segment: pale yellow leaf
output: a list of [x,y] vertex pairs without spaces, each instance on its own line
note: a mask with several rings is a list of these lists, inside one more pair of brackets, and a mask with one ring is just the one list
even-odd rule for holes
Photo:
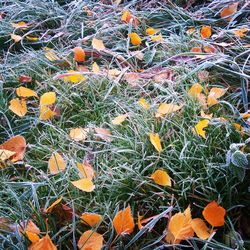
[[92,64],[92,71],[96,74],[98,74],[100,72],[100,68],[98,64],[95,62]]
[[11,34],[11,39],[14,40],[15,44],[16,43],[22,40],[22,37],[18,35],[14,34]]
[[147,110],[148,109],[150,108],[150,104],[143,98],[140,98],[138,101],[139,105],[143,108]]
[[11,151],[4,149],[0,149],[0,161],[5,161],[9,159],[10,157],[16,154],[16,152]]
[[89,128],[73,128],[75,129],[71,129],[69,134],[70,138],[74,140],[75,141],[82,141],[86,140],[87,136],[89,132]]
[[114,118],[111,122],[113,125],[119,125],[125,121],[128,116],[128,114],[122,114],[124,115],[120,115]]
[[66,164],[64,160],[60,154],[58,153],[53,153],[50,158],[48,162],[48,164],[49,170],[51,174],[57,174],[65,170],[66,166]]
[[77,163],[77,167],[79,172],[79,174],[78,174],[80,178],[87,178],[92,180],[96,175],[96,173],[92,166],[89,164],[87,160],[86,160],[82,163]]
[[165,117],[163,116],[168,115],[172,113],[176,112],[182,108],[184,106],[182,105],[177,105],[172,103],[168,104],[166,103],[162,103],[157,110],[156,115],[155,113],[155,117]]
[[95,188],[95,186],[90,178],[82,178],[82,179],[75,181],[71,181],[72,184],[77,188],[83,191],[88,192],[92,192]]
[[159,133],[149,133],[149,135],[150,141],[155,148],[159,153],[163,150],[162,149],[160,138],[158,134]]
[[93,48],[99,51],[101,51],[105,49],[105,45],[104,45],[103,41],[95,38],[93,38],[92,43]]

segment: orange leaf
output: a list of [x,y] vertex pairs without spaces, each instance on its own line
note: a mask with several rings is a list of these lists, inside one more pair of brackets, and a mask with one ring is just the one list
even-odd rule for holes
[[65,170],[66,166],[66,164],[64,160],[60,154],[58,153],[53,153],[50,158],[48,162],[48,164],[49,170],[51,174],[57,174]]
[[208,45],[210,46],[206,45],[204,47],[203,45],[203,50],[207,53],[215,53],[216,51],[215,47]]
[[96,175],[96,173],[93,168],[88,162],[89,161],[85,160],[84,163],[77,163],[77,167],[79,171],[79,176],[82,178],[88,178],[92,180]]
[[131,234],[133,231],[135,226],[133,218],[131,213],[131,209],[129,205],[128,207],[124,209],[119,211],[115,216],[113,220],[113,224],[116,231],[118,235],[120,235]]
[[26,146],[26,141],[24,137],[19,135],[11,138],[2,144],[0,145],[0,149],[11,151],[16,153],[10,158],[12,162],[17,162],[15,161],[23,160],[27,145]]
[[144,224],[150,221],[159,215],[155,215],[148,218],[142,219],[144,216],[140,216],[138,212],[138,222],[137,222],[139,230],[141,230],[143,228],[143,224]]
[[25,231],[26,232],[28,231],[29,232],[37,234],[40,234],[40,230],[32,220],[27,220],[29,221],[25,221],[21,223],[20,224],[19,230],[23,232]]
[[102,40],[101,40],[94,38],[93,37],[92,44],[93,48],[99,51],[100,51],[105,49],[105,47]]
[[171,179],[166,171],[160,170],[156,170],[151,176],[151,177],[154,181],[157,184],[163,186],[171,186]]
[[23,99],[15,98],[10,101],[9,109],[14,113],[20,117],[21,117],[25,116],[27,112],[27,108],[26,101]]
[[75,181],[71,181],[72,184],[77,188],[83,191],[88,192],[92,192],[95,188],[95,186],[90,178],[82,178],[82,179]]
[[153,34],[157,33],[158,30],[155,29],[151,27],[150,27],[146,29],[146,34],[149,35],[155,35]]
[[85,60],[85,54],[84,50],[80,47],[76,47],[73,49],[74,53],[74,60],[77,62],[84,62]]
[[47,213],[51,213],[53,211],[54,207],[56,207],[60,202],[61,204],[62,198],[61,196],[60,198],[59,198],[48,207],[45,211]]
[[34,233],[27,231],[26,234],[27,238],[33,243],[35,243],[39,241],[40,239],[40,237],[35,233]]
[[194,83],[190,89],[189,88],[188,95],[194,98],[198,98],[199,94],[201,93],[203,89],[202,87],[199,83],[195,83],[195,85]]
[[83,224],[88,225],[92,227],[96,227],[103,219],[101,215],[94,213],[90,213],[86,212],[82,214],[80,218],[81,218]]
[[40,108],[40,112],[39,119],[43,120],[47,120],[53,118],[57,113],[53,111],[52,111],[50,107],[45,105],[42,105]]
[[234,32],[235,36],[236,36],[240,38],[241,38],[245,37],[245,33],[249,30],[246,28],[242,28],[240,29],[234,30]]
[[212,31],[211,26],[202,26],[201,31],[200,31],[202,39],[210,38],[212,34]]
[[131,14],[128,10],[124,10],[126,11],[123,11],[122,15],[121,20],[122,21],[126,23],[130,23],[131,20],[133,25],[138,25],[139,23],[137,18],[131,15]]
[[[232,15],[236,13],[237,11],[237,10],[239,3],[237,2],[235,3],[234,3],[226,7],[222,10],[220,14],[221,18],[224,18]],[[225,19],[228,21],[229,21],[232,19],[230,18]]]
[[191,220],[191,225],[194,231],[199,238],[205,240],[210,237],[211,233],[210,234],[209,229],[203,220],[199,218],[198,218]]
[[132,45],[136,46],[141,44],[141,41],[142,43],[140,36],[136,33],[134,32],[127,35],[130,37],[130,38]]
[[202,53],[202,48],[200,47],[193,47],[191,50],[192,53]]
[[50,237],[48,236],[50,235],[46,235],[46,236],[42,238],[38,241],[34,243],[31,244],[28,248],[28,250],[46,250],[44,249],[49,250],[57,250],[57,248],[53,243]]
[[38,97],[36,92],[28,88],[24,87],[20,86],[22,87],[17,88],[16,91],[17,95],[20,97],[31,97],[35,96],[33,97]]
[[94,128],[95,131],[97,136],[101,138],[103,140],[107,142],[111,142],[112,138],[111,139],[112,134],[111,134],[110,130],[102,128]]
[[224,218],[226,214],[226,210],[222,207],[218,205],[216,201],[212,201],[205,207],[202,213],[207,222],[214,227],[216,227],[223,226],[225,222],[224,219]]
[[89,231],[84,232],[80,238],[77,245],[80,250],[101,250],[103,246],[103,237],[102,235],[91,230],[87,230]]

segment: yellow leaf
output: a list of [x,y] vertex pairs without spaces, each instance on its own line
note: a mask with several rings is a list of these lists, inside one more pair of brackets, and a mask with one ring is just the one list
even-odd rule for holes
[[16,94],[20,97],[30,97],[35,96],[33,97],[38,97],[36,92],[28,88],[24,87],[20,86],[22,87],[17,88],[16,90]]
[[199,83],[195,83],[195,85],[194,83],[190,89],[189,88],[188,94],[189,96],[194,98],[198,98],[199,94],[201,93],[203,89],[201,85]]
[[50,158],[48,162],[48,164],[49,170],[51,174],[57,174],[65,170],[66,166],[66,164],[64,160],[60,154],[58,153],[53,153]]
[[116,231],[118,235],[120,235],[131,234],[133,231],[135,226],[133,218],[131,213],[131,209],[130,206],[129,206],[124,209],[119,211],[115,216],[113,220],[113,224]]
[[194,133],[201,136],[205,139],[206,139],[206,136],[204,128],[206,128],[208,126],[209,122],[209,120],[205,119],[200,121],[197,124],[192,130]]
[[21,117],[25,116],[27,112],[27,108],[26,101],[22,99],[16,98],[10,101],[9,109],[17,115]]
[[17,153],[15,152],[4,149],[0,149],[0,161],[5,161],[11,158],[11,156],[15,155]]
[[101,128],[94,128],[95,131],[97,136],[101,138],[102,139],[107,142],[111,142],[112,140],[111,136],[112,136],[111,132],[107,129]]
[[80,218],[81,218],[83,224],[93,227],[95,227],[100,224],[100,223],[103,219],[101,215],[94,213],[90,213],[86,212],[82,214]]
[[138,101],[139,105],[145,109],[146,109],[146,110],[150,108],[150,104],[143,98],[140,98]]
[[30,220],[22,222],[20,226],[19,225],[19,229],[21,233],[25,233],[28,239],[33,243],[38,242],[40,239],[38,235],[40,234],[40,230],[32,220]]
[[136,33],[134,32],[127,35],[130,37],[130,38],[132,45],[136,46],[141,44],[141,41],[142,43],[140,36]]
[[83,191],[88,192],[92,192],[95,188],[95,186],[90,178],[82,178],[82,179],[75,181],[70,182],[77,188]]
[[125,120],[128,116],[128,114],[122,114],[124,115],[120,115],[113,119],[111,122],[113,125],[119,125],[125,121]]
[[92,64],[92,71],[96,74],[98,74],[100,72],[100,68],[98,64],[95,62]]
[[17,23],[11,23],[11,24],[13,28],[17,28],[24,29],[28,27],[28,24],[26,22],[22,21],[21,21]]
[[156,115],[155,113],[155,117],[159,118],[160,117],[165,117],[163,116],[168,115],[175,112],[179,110],[184,106],[182,105],[178,105],[171,103],[172,104],[162,103],[157,110]]
[[236,36],[240,38],[244,38],[245,37],[245,33],[249,30],[246,28],[240,28],[242,29],[238,29],[233,31],[235,35]]
[[167,172],[162,170],[156,170],[151,176],[151,177],[154,181],[157,184],[163,186],[171,186],[171,180]]
[[159,42],[164,40],[163,39],[162,34],[157,34],[159,35],[155,35],[151,36],[151,40],[155,42]]
[[18,35],[12,34],[11,35],[11,39],[14,40],[15,44],[16,43],[22,40],[22,37]]
[[46,47],[45,49],[44,47],[45,53],[45,57],[50,61],[55,61],[60,59],[56,54],[54,50],[50,48]]
[[149,35],[153,35],[159,31],[151,27],[150,27],[146,29],[146,34]]
[[75,128],[70,130],[70,135],[69,133],[70,138],[74,140],[75,141],[82,141],[86,140],[87,136],[89,132],[89,128]]
[[149,133],[149,135],[150,141],[155,148],[159,153],[163,150],[162,149],[160,138],[158,134],[159,133]]
[[56,101],[56,96],[55,92],[47,92],[43,94],[40,98],[40,105],[51,105],[55,103]]
[[47,120],[53,118],[56,114],[56,112],[52,111],[48,106],[44,105],[43,104],[40,108],[40,112],[39,119],[43,120]]
[[185,210],[184,214],[180,212],[171,217],[169,222],[168,229],[172,235],[173,237],[173,243],[177,243],[177,241],[181,240],[185,240],[194,236],[194,231],[191,226],[191,218],[190,208],[189,210]]
[[84,163],[77,163],[77,167],[79,172],[79,177],[83,178],[87,178],[92,180],[96,175],[96,173],[93,168],[88,162],[88,161],[85,160]]
[[101,250],[103,246],[103,236],[100,234],[91,230],[87,230],[89,231],[84,232],[80,238],[77,245],[79,249],[80,250]]
[[217,99],[221,97],[226,93],[227,89],[219,88],[212,88],[209,93],[207,100],[207,103],[209,107],[210,107],[218,103],[218,100]]
[[40,38],[39,37],[27,36],[26,35],[26,39],[30,41],[38,41]]
[[103,41],[95,38],[93,38],[92,43],[93,48],[97,50],[98,51],[104,50],[105,49],[105,45],[104,45]]
[[34,233],[27,231],[26,234],[27,238],[33,243],[35,243],[39,241],[40,239],[40,237],[35,233]]
[[243,128],[240,124],[236,123],[233,123],[234,128],[239,132],[240,132],[241,136],[244,136],[244,126]]
[[85,81],[86,79],[80,72],[72,70],[69,70],[63,78],[63,79],[65,82],[78,83],[82,81]]
[[38,241],[36,242],[31,244],[28,248],[28,250],[57,250],[57,248],[53,243],[51,239],[48,234],[46,236],[42,238]]
[[210,38],[212,34],[212,31],[211,26],[202,26],[201,31],[200,31],[202,39]]
[[124,10],[126,11],[123,11],[122,15],[121,20],[122,21],[126,23],[130,23],[131,20],[132,22],[132,24],[136,26],[137,24],[138,26],[139,22],[137,18],[131,15],[131,14],[128,10]]
[[60,203],[61,203],[62,199],[62,197],[59,198],[48,207],[45,211],[47,213],[51,213],[53,211],[54,207]]
[[211,234],[209,229],[203,220],[199,218],[196,218],[192,220],[191,223],[192,228],[196,234],[200,239],[205,240],[209,238]]

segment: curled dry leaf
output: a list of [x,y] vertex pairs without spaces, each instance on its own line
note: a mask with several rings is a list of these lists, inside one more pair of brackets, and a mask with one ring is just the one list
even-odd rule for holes
[[163,170],[156,170],[151,176],[151,177],[154,181],[157,184],[163,186],[171,186],[171,179],[167,172]]
[[93,38],[92,43],[93,48],[97,50],[97,51],[101,51],[105,49],[105,47],[103,41],[95,38]]
[[178,105],[171,103],[172,104],[162,103],[157,110],[156,115],[155,113],[155,117],[159,118],[160,117],[165,117],[163,116],[168,115],[172,113],[176,112],[182,108],[183,107],[183,103],[182,105]]
[[107,142],[111,142],[112,141],[112,137],[111,139],[112,134],[111,134],[110,130],[102,128],[94,128],[96,135],[102,139],[103,140]]
[[79,177],[84,178],[88,178],[92,180],[95,176],[96,178],[96,173],[92,166],[89,164],[87,160],[85,160],[84,163],[77,163],[77,167],[79,172]]
[[94,213],[90,213],[86,212],[82,214],[80,218],[81,218],[83,224],[93,227],[95,227],[100,224],[100,223],[103,219],[101,215]]
[[162,149],[160,138],[158,133],[149,133],[149,135],[150,141],[155,148],[159,153],[163,150]]
[[193,130],[192,131],[196,134],[202,136],[205,140],[206,138],[206,134],[204,129],[208,126],[209,122],[209,120],[208,119],[204,119],[204,120],[199,121],[195,127],[191,129]]
[[57,174],[65,170],[66,166],[66,164],[64,160],[60,154],[58,153],[53,153],[50,158],[48,162],[48,164],[49,170],[51,174]]
[[198,218],[194,218],[196,219],[192,219],[191,224],[192,229],[193,229],[196,234],[200,239],[205,240],[209,238],[211,234],[211,233],[205,222],[202,219]]
[[140,98],[138,101],[139,105],[143,108],[147,110],[148,109],[150,108],[150,104],[143,98]]
[[25,87],[20,86],[22,87],[17,88],[16,90],[16,94],[20,97],[38,97],[36,92],[35,91]]
[[86,140],[87,136],[89,132],[89,128],[73,128],[75,129],[71,129],[69,134],[70,138],[77,142]]
[[116,231],[118,235],[120,235],[131,234],[133,231],[135,226],[133,216],[132,218],[131,210],[130,206],[129,206],[124,209],[119,211],[115,216],[113,220],[113,224]]
[[103,246],[103,236],[95,231],[89,230],[85,232],[84,232],[80,238],[77,245],[80,250],[101,250]]
[[122,114],[124,115],[120,115],[114,118],[111,122],[113,125],[119,125],[125,121],[128,116],[128,114]]
[[202,39],[206,39],[211,37],[212,33],[212,31],[211,26],[202,26],[202,27],[200,32]]
[[34,243],[31,244],[28,248],[28,250],[40,250],[44,249],[49,250],[57,250],[57,248],[53,243],[49,235],[47,234],[46,236],[42,238],[38,241]]
[[136,46],[141,44],[142,41],[140,37],[137,33],[133,32],[133,33],[128,34],[129,37],[132,44],[132,45]]
[[45,211],[47,213],[51,213],[56,206],[61,203],[62,199],[62,197],[59,198],[50,205]]
[[26,148],[27,147],[25,138],[22,136],[18,135],[11,138],[2,144],[0,145],[0,149],[3,150],[7,150],[15,153],[14,155],[10,156],[9,160],[10,159],[13,162],[20,161],[18,160],[23,160],[25,154]]
[[225,220],[226,211],[223,207],[219,206],[217,202],[216,201],[212,201],[205,207],[202,213],[207,222],[214,227],[224,226]]
[[[229,21],[231,20],[231,16],[230,18],[229,16],[230,16],[236,13],[237,11],[237,7],[238,9],[239,2],[237,2],[232,4],[231,4],[226,7],[222,10],[220,14],[221,18],[226,18],[226,20]],[[228,19],[227,17],[228,17],[229,17]]]
[[76,47],[73,49],[74,55],[74,60],[77,62],[84,62],[85,60],[85,54],[84,50],[80,47]]
[[87,192],[91,192],[95,189],[95,185],[93,184],[92,179],[88,178],[82,178],[82,179],[75,181],[71,181],[72,184],[77,188],[83,191]]
[[26,115],[27,111],[27,105],[25,100],[23,99],[15,98],[10,101],[9,109],[14,113],[20,117],[22,117]]

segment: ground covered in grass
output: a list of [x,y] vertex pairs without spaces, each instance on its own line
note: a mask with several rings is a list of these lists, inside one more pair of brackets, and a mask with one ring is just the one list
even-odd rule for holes
[[206,1],[109,1],[25,0],[3,0],[0,4],[1,89],[0,138],[1,167],[0,172],[0,249],[102,249],[247,249],[250,245],[249,177],[250,155],[250,117],[248,100],[249,96],[250,60],[250,5],[249,1],[216,0]]

